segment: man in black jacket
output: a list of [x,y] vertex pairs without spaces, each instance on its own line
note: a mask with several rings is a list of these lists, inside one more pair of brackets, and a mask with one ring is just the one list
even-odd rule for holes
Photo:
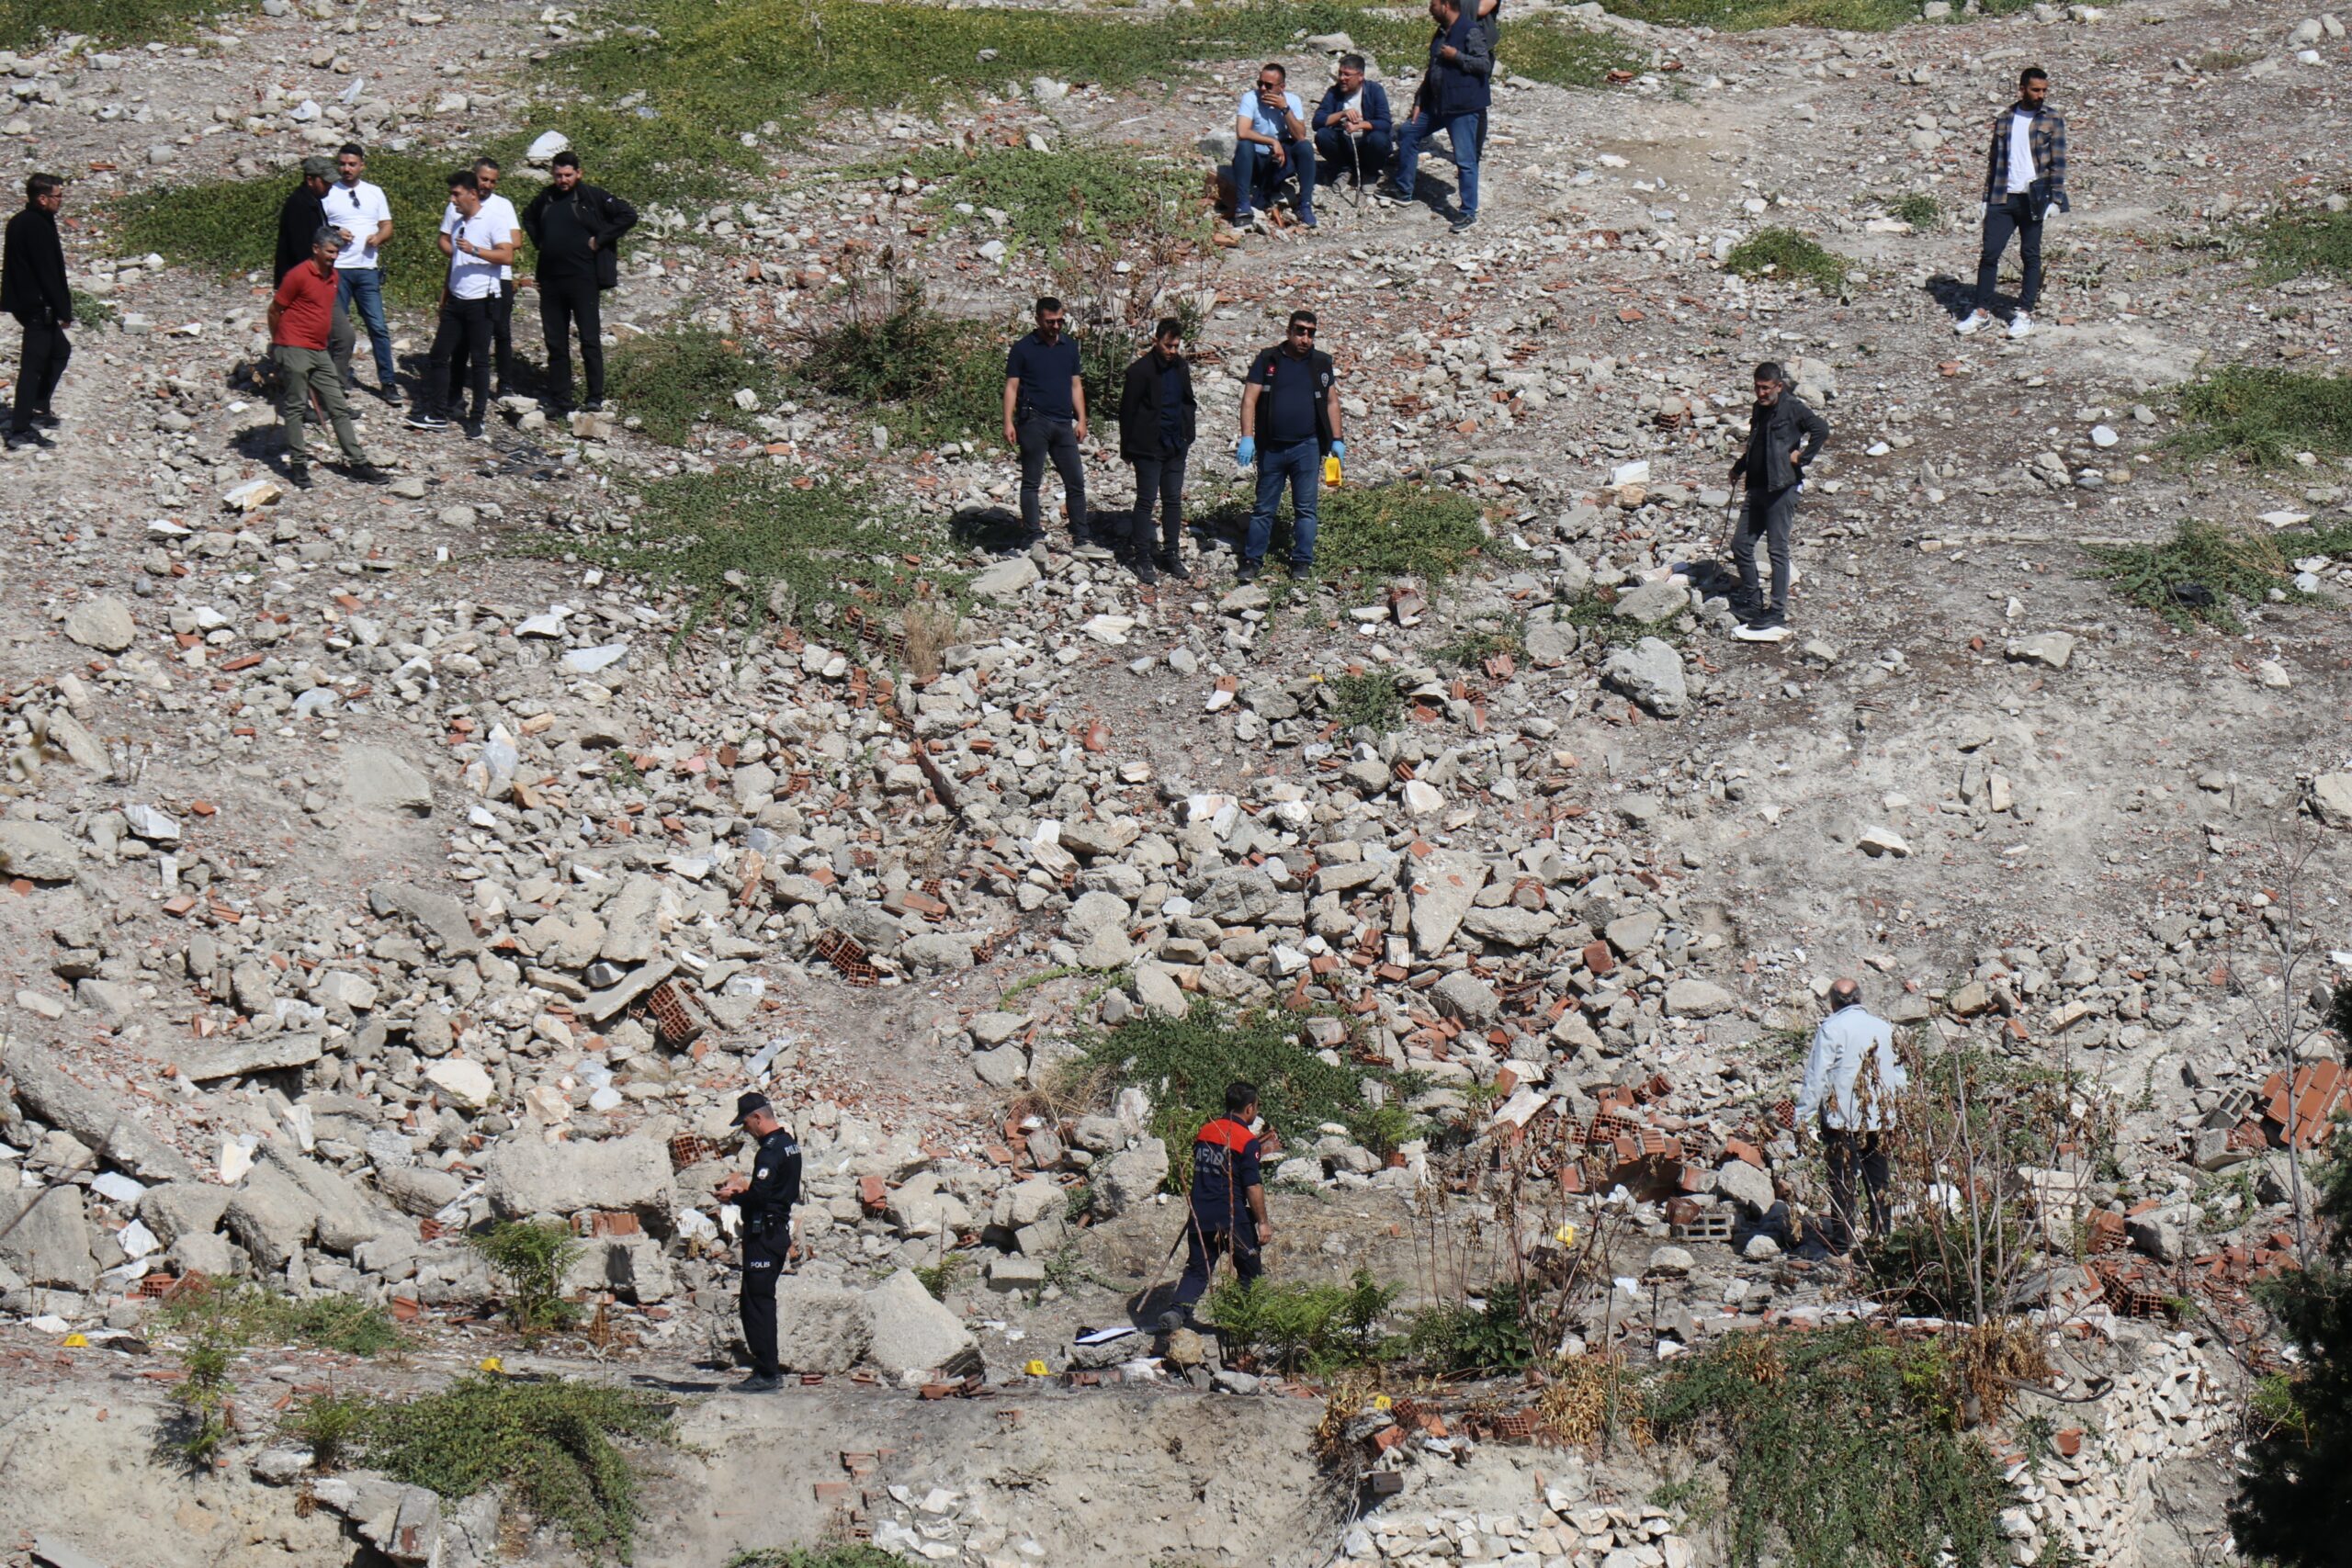
[[63,181],[53,175],[35,174],[27,182],[27,204],[6,226],[5,245],[0,247],[0,310],[15,317],[24,331],[7,446],[51,445],[35,426],[53,427],[59,423],[51,407],[54,391],[72,353],[64,329],[73,323],[73,303],[56,218],[62,202]]
[[791,1248],[791,1211],[799,1199],[802,1156],[795,1136],[775,1114],[769,1100],[755,1090],[740,1095],[736,1121],[754,1141],[752,1175],[732,1174],[714,1190],[718,1198],[738,1202],[745,1253],[738,1306],[753,1371],[738,1387],[743,1393],[773,1392],[781,1385],[775,1294],[779,1275],[786,1270]]
[[[1741,586],[1734,601],[1734,609],[1747,617],[1749,632],[1765,638],[1784,629],[1791,573],[1791,539],[1795,506],[1804,470],[1830,435],[1826,421],[1792,394],[1785,369],[1775,361],[1757,365],[1753,378],[1755,400],[1747,445],[1731,468],[1730,479],[1735,490],[1744,483],[1747,491],[1733,548]],[[1762,602],[1754,552],[1759,536],[1767,543],[1771,572],[1770,604]]]
[[[311,261],[312,242],[319,229],[328,226],[322,197],[338,172],[334,158],[318,153],[302,159],[302,180],[282,205],[272,283],[281,284],[288,272]],[[338,295],[328,338],[328,353],[345,385],[350,382],[350,361],[356,341],[346,303]],[[322,418],[312,423],[324,423],[324,412],[314,394],[311,406]],[[349,411],[356,420],[357,410]]]
[[548,357],[549,400],[559,416],[571,409],[572,388],[569,334],[577,322],[589,411],[601,410],[605,396],[605,366],[601,336],[600,293],[618,287],[617,241],[638,222],[638,212],[626,201],[582,180],[578,154],[565,150],[551,160],[552,183],[538,193],[523,213],[523,224],[537,254],[537,278]]
[[[1118,419],[1122,457],[1135,468],[1136,501],[1130,540],[1137,576],[1145,582],[1157,582],[1159,569],[1179,579],[1190,578],[1182,559],[1182,499],[1188,449],[1194,438],[1196,409],[1188,360],[1182,356],[1182,326],[1176,317],[1159,320],[1151,348],[1127,367],[1123,386]],[[1152,512],[1156,497],[1161,512],[1161,545],[1155,559],[1150,548]]]

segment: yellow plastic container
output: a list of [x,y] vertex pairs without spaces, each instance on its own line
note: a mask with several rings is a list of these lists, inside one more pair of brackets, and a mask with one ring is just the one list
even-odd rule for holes
[[1326,455],[1323,464],[1322,484],[1328,488],[1340,488],[1343,482],[1343,472],[1340,459],[1336,456]]

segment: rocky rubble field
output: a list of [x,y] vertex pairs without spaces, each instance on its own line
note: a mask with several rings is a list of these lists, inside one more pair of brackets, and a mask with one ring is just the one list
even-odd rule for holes
[[[35,1201],[0,1242],[0,1343],[52,1393],[132,1376],[166,1282],[199,1276],[376,1302],[436,1345],[435,1376],[495,1346],[492,1279],[467,1235],[497,1220],[561,1219],[583,1238],[566,1289],[596,1311],[605,1364],[691,1382],[731,1358],[736,1094],[776,1095],[805,1144],[804,1263],[782,1291],[786,1365],[869,1394],[1043,1372],[1215,1402],[1296,1392],[1297,1380],[1080,1343],[1150,1277],[1179,1212],[1166,1192],[1179,1095],[1116,1074],[1120,1031],[1260,1017],[1363,1103],[1297,1128],[1271,1173],[1283,1278],[1332,1279],[1370,1261],[1420,1306],[1444,1295],[1412,1238],[1435,1224],[1494,1269],[1572,1218],[1613,1248],[1566,1327],[1576,1348],[1651,1362],[1762,1321],[1837,1322],[1870,1293],[1806,1239],[1818,1164],[1775,1117],[1834,976],[1934,1048],[2069,1073],[2079,1145],[2031,1178],[2043,1246],[2010,1299],[2121,1379],[2107,1439],[2020,1483],[2015,1562],[2062,1540],[2098,1562],[2211,1561],[2219,1517],[2148,1527],[2157,1486],[2214,1451],[2218,1343],[2130,1321],[2151,1299],[2195,1294],[2245,1322],[2244,1281],[2288,1247],[2296,1127],[2342,1102],[2341,1038],[2313,1030],[2281,1078],[2278,1021],[2352,974],[2338,902],[2352,812],[2345,447],[2260,467],[2184,454],[2183,385],[2233,367],[2341,376],[2342,275],[2270,276],[2245,248],[2264,224],[2343,212],[2342,25],[2252,4],[2077,6],[1864,33],[1674,28],[1573,8],[1644,67],[1592,91],[1511,79],[1498,95],[1481,228],[1327,197],[1324,227],[1194,245],[1142,271],[1201,320],[1200,511],[1235,494],[1226,447],[1240,373],[1294,304],[1319,310],[1351,427],[1317,581],[1236,588],[1224,550],[1151,589],[1105,554],[1015,536],[1005,454],[773,380],[720,400],[672,446],[628,402],[562,423],[511,397],[481,445],[408,431],[371,401],[361,430],[393,487],[283,491],[249,367],[263,353],[261,281],[121,247],[122,200],[172,181],[266,176],[351,134],[394,151],[543,132],[524,83],[581,19],[515,4],[432,12],[265,0],[164,45],[64,39],[7,56],[11,151],[70,175],[68,262],[89,301],[53,448],[6,458],[5,942],[0,1183]],[[1033,249],[941,219],[953,189],[891,155],[944,145],[1185,149],[1216,132],[1245,61],[1159,94],[1040,78],[936,116],[842,110],[725,203],[650,192],[606,316],[616,348],[696,325],[787,364],[884,253],[935,303],[993,320],[1072,276]],[[1508,1435],[1442,1450],[1357,1434],[1401,1503],[1250,1546],[1260,1561],[1684,1564],[1707,1543],[1610,1464],[1452,1495]],[[749,484],[885,513],[946,624],[716,584],[748,620],[625,552],[681,494]],[[2021,63],[2046,64],[2072,128],[2076,213],[2052,225],[2052,297],[2031,338],[1951,338],[1987,118]],[[1792,641],[1739,643],[1715,575],[1749,365],[1781,358],[1836,433],[1803,506]],[[859,1513],[876,1544],[933,1561],[1028,1562],[1047,1551],[1006,1473],[930,1455]],[[2184,516],[2252,533],[2282,565],[2222,626],[2170,623],[2096,581],[2086,549],[2156,546]],[[1727,265],[1768,227],[1815,234],[1843,265],[1819,287]],[[71,1502],[10,1488],[9,1530],[72,1537]],[[1541,1205],[1479,1178],[1547,1145]],[[1125,472],[1098,435],[1088,471],[1098,511],[1125,503]],[[1290,62],[1318,92],[1334,39],[1301,37]],[[580,1371],[588,1350],[560,1338],[513,1364]],[[748,1525],[697,1549],[775,1545]],[[404,367],[430,326],[399,313]],[[483,1546],[453,1523],[444,1562]]]

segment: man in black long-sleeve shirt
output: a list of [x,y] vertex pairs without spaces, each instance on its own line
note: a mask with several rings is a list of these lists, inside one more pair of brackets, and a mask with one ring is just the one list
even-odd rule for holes
[[718,1198],[738,1201],[745,1256],[738,1305],[753,1372],[738,1388],[748,1393],[771,1392],[779,1386],[780,1371],[775,1297],[778,1277],[790,1258],[792,1208],[798,1202],[802,1159],[797,1141],[775,1114],[769,1100],[755,1090],[739,1096],[736,1121],[755,1142],[752,1175],[733,1174],[716,1189]]
[[[311,245],[318,230],[328,225],[322,198],[337,173],[334,158],[316,153],[301,161],[302,180],[281,206],[273,282],[281,284],[288,272],[311,261]],[[350,381],[350,360],[356,341],[346,304],[338,297],[331,320],[327,350],[345,385]],[[319,407],[315,396],[311,406]]]
[[63,181],[55,175],[36,174],[27,181],[27,204],[6,226],[5,245],[0,247],[0,310],[15,317],[24,331],[11,424],[6,442],[11,450],[21,445],[51,446],[36,427],[57,425],[51,400],[72,352],[64,329],[73,322],[73,303],[56,219],[62,203]]
[[549,401],[559,415],[570,410],[572,386],[569,335],[577,322],[589,411],[601,409],[605,395],[605,367],[601,339],[600,292],[618,287],[617,241],[639,220],[637,212],[628,202],[582,180],[578,155],[566,150],[551,161],[552,183],[538,193],[524,212],[522,221],[537,254],[537,276],[548,355]]

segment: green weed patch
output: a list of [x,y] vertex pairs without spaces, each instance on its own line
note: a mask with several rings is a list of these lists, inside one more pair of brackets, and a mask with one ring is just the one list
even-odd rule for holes
[[202,1329],[240,1347],[252,1344],[302,1345],[365,1357],[379,1354],[401,1344],[401,1335],[384,1307],[337,1294],[299,1299],[254,1285],[207,1282],[176,1290],[161,1307],[160,1321],[170,1329],[189,1333]]
[[1346,1367],[1373,1364],[1384,1359],[1391,1345],[1380,1327],[1402,1287],[1379,1283],[1368,1269],[1360,1267],[1346,1284],[1296,1284],[1227,1277],[1208,1297],[1205,1308],[1230,1354],[1290,1373],[1306,1371],[1320,1374]]
[[[1918,7],[1909,0],[1628,0],[1621,6],[1611,6],[1614,13],[1657,25],[1704,27],[1728,31],[1745,31],[1784,27],[1804,27],[1833,30],[1883,31],[1918,21]],[[1980,0],[1980,11],[1985,15],[2007,15],[2030,8],[2033,0]]]
[[1654,1432],[1667,1439],[1708,1436],[1722,1441],[1729,1559],[1744,1568],[1776,1560],[1818,1568],[1885,1568],[1940,1562],[1957,1568],[1986,1568],[2004,1560],[1998,1513],[2013,1497],[1998,1463],[1979,1438],[1958,1430],[1953,1392],[1959,1373],[1939,1341],[1902,1341],[1872,1326],[1848,1324],[1801,1334],[1779,1331],[1729,1337],[1670,1365],[1651,1385],[1647,1415]]
[[2176,439],[2177,448],[2189,457],[2222,454],[2256,467],[2287,467],[2306,450],[2323,457],[2352,452],[2352,377],[2310,375],[2281,369],[2232,365],[2185,389],[2179,406],[2189,427]]
[[1776,227],[1761,230],[1733,249],[1724,261],[1726,269],[1747,277],[1773,276],[1783,281],[1809,283],[1824,293],[1836,294],[1842,288],[1849,263],[1810,238],[1792,230]]
[[741,1552],[729,1559],[724,1568],[904,1568],[905,1560],[870,1546],[860,1544],[821,1546],[805,1549],[770,1548]]
[[1914,192],[1902,197],[1893,205],[1892,215],[1915,230],[1923,231],[1938,228],[1941,219],[1941,206],[1934,197],[1922,192]]
[[2324,274],[2352,275],[2352,211],[2332,212],[2321,209],[2304,213],[2282,213],[2275,216],[2262,227],[2258,248],[2258,275],[2266,283]]
[[[2184,519],[2168,537],[2152,545],[2084,546],[2092,562],[2091,575],[2128,603],[2154,611],[2177,628],[2188,631],[2198,621],[2232,634],[2242,629],[2238,607],[2264,603],[2275,588],[2294,596],[2290,549],[2312,549],[2312,536],[2257,535],[2211,523]],[[2334,553],[2323,545],[2316,553]]]
[[232,8],[229,0],[0,0],[0,47],[22,52],[36,50],[53,38],[70,34],[88,36],[105,43],[123,43],[187,35],[192,24]]
[[708,423],[741,430],[755,430],[755,412],[740,409],[734,400],[738,389],[752,389],[762,409],[772,407],[781,395],[782,373],[766,356],[705,328],[684,326],[625,341],[610,358],[607,390],[623,412],[640,418],[645,434],[671,446],[686,446],[696,424]]
[[423,1486],[447,1499],[463,1499],[495,1485],[535,1519],[560,1529],[582,1552],[629,1561],[642,1511],[639,1454],[674,1440],[667,1404],[639,1391],[567,1381],[476,1376],[463,1378],[441,1393],[374,1407],[361,1425],[356,1449],[367,1463],[400,1482]]
[[[1319,494],[1317,571],[1321,577],[1417,578],[1434,585],[1453,577],[1477,557],[1493,549],[1476,502],[1453,491],[1411,484],[1326,488]],[[1202,524],[1214,532],[1245,526],[1252,506],[1246,498],[1231,495],[1199,511]],[[1286,497],[1276,517],[1268,558],[1288,558],[1293,512]]]
[[1124,147],[1076,146],[1041,152],[1030,148],[991,147],[972,155],[944,148],[927,151],[898,164],[937,186],[929,202],[953,225],[994,229],[982,209],[993,209],[1007,215],[1001,233],[1019,245],[1051,253],[1073,238],[1114,244],[1122,234],[1145,226],[1204,228],[1196,210],[1201,187],[1198,172]]
[[1404,704],[1394,677],[1383,670],[1374,670],[1358,674],[1342,674],[1326,682],[1323,689],[1326,706],[1332,719],[1346,728],[1363,727],[1385,733],[1396,728],[1402,722]]
[[828,637],[854,638],[863,626],[881,626],[919,598],[957,604],[965,577],[934,563],[943,540],[902,518],[879,513],[856,491],[784,469],[731,468],[715,475],[683,475],[649,485],[628,535],[582,540],[573,537],[534,539],[525,547],[537,554],[574,554],[684,594],[691,605],[680,637],[708,622],[751,629],[773,619]]
[[792,372],[797,381],[823,395],[871,412],[901,437],[924,445],[961,438],[1001,440],[1006,346],[1020,328],[944,316],[925,305],[916,287],[883,284],[871,294],[854,288],[829,325],[811,335]]
[[1537,82],[1571,88],[1599,88],[1607,85],[1611,72],[1641,72],[1647,63],[1641,55],[1627,49],[1617,35],[1547,19],[1517,18],[1504,29],[1499,49],[1498,70]]

